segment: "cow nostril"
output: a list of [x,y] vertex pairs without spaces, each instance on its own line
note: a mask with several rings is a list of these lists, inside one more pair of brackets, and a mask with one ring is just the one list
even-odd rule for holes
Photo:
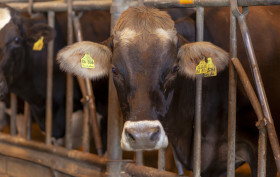
[[160,135],[160,129],[158,125],[157,127],[153,128],[151,132],[150,140],[153,141],[157,141]]
[[136,140],[132,133],[128,132],[130,131],[126,129],[125,132],[126,136],[130,142],[135,142]]

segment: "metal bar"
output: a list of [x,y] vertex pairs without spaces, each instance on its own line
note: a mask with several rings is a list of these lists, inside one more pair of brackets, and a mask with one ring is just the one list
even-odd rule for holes
[[[53,40],[48,43],[48,54],[47,59],[48,57],[47,64],[47,80],[46,99],[46,123],[46,137],[45,142],[47,145],[51,144],[52,130],[52,95],[53,89],[52,91],[53,85],[53,66],[54,42]],[[55,22],[54,23],[55,14],[53,11],[49,11],[48,14],[48,22],[49,26],[54,28]]]
[[160,150],[159,148],[158,155],[158,170],[160,171],[164,171],[165,169],[165,155],[166,149],[165,148],[161,148]]
[[267,100],[267,99],[263,85],[262,79],[261,78],[259,69],[254,52],[253,47],[246,22],[245,16],[243,15],[238,15],[238,20],[242,35],[243,38],[250,63],[254,78],[257,89],[258,96],[261,103],[264,115],[264,116],[267,120],[267,129],[269,137],[270,143],[271,144],[278,172],[279,174],[280,172],[280,152],[279,143],[275,129],[273,121],[269,107]]
[[86,92],[86,88],[84,79],[78,76],[77,77],[78,81],[83,97],[83,99],[82,100],[84,109],[83,110],[83,135],[82,140],[83,152],[89,152],[89,106],[88,99],[89,99]]
[[180,176],[184,175],[184,172],[182,164],[179,160],[175,151],[174,152],[174,148],[172,146],[172,150],[175,163],[178,171],[178,175]]
[[[92,120],[93,136],[94,136],[95,144],[97,150],[97,154],[100,156],[104,155],[103,154],[102,149],[103,149],[100,132],[100,129],[98,125],[96,113],[95,99],[93,91],[92,86],[90,79],[86,78],[84,81],[85,85],[85,93],[83,96],[84,98],[87,97],[89,98],[88,105],[89,112],[89,116]],[[74,27],[77,40],[78,42],[83,41],[83,39],[80,21],[78,16],[75,16],[74,19]],[[89,123],[85,124],[85,125],[89,126]],[[89,127],[86,127],[86,129],[89,129]],[[85,130],[84,130],[85,132],[87,131]]]
[[86,86],[86,90],[90,100],[89,101],[90,114],[92,122],[93,132],[94,139],[95,141],[95,145],[97,150],[97,154],[100,156],[104,155],[103,154],[102,150],[103,148],[100,131],[99,125],[98,125],[96,112],[95,99],[93,91],[92,86],[90,79],[86,78],[85,80]]
[[17,96],[13,93],[11,93],[11,98],[10,96],[11,102],[11,112],[10,127],[10,134],[14,136],[15,135],[17,134],[16,128],[16,124],[17,110]]
[[[98,157],[97,155],[89,153],[85,153],[77,150],[68,150],[62,147],[49,145],[50,146],[46,146],[44,143],[33,141],[29,141],[22,138],[16,137],[11,136],[3,133],[0,133],[0,142],[2,143],[19,146],[36,150],[40,150],[40,151],[52,154],[55,154],[62,157],[71,158],[74,160],[79,161],[83,161],[93,163],[93,165],[99,166],[101,167],[105,167],[107,160],[105,157]],[[37,163],[39,163],[38,160]]]
[[143,165],[143,151],[137,151],[135,152],[136,158],[136,165],[141,166]]
[[259,125],[263,126],[258,128],[260,128],[259,132],[259,136],[258,155],[258,177],[265,177],[266,175],[266,157],[267,151],[266,153],[267,137],[267,133],[264,126],[265,125],[264,121],[264,116],[263,114],[261,105],[247,76],[245,71],[242,66],[242,65],[238,59],[239,58],[232,58],[232,61],[238,73],[240,79],[250,101],[254,109],[258,119]]
[[[73,104],[73,76],[69,73],[67,73],[66,80],[66,133],[65,144],[67,149],[72,149],[72,122]],[[68,14],[67,24],[68,28],[67,32],[68,36],[68,39],[67,44],[69,45],[73,43],[73,39],[72,16],[72,0],[68,0],[67,2],[68,6],[67,10]]]
[[[184,7],[191,7],[193,8],[197,6],[205,7],[209,7],[213,6],[218,7],[230,7],[230,0],[194,0],[193,4],[180,4],[180,0],[145,0],[143,5],[150,6],[159,8]],[[92,1],[73,1],[73,10],[77,11],[80,10],[109,10],[113,2],[109,0],[105,0],[99,1],[96,0]],[[33,6],[33,12],[46,12],[51,10],[54,11],[67,11],[67,3],[60,1],[54,1],[50,2],[35,2]],[[263,6],[276,5],[280,5],[280,1],[278,0],[238,0],[238,6]],[[6,0],[1,1],[6,3],[10,6],[20,11],[28,12],[28,3],[11,2]]]
[[[108,110],[108,133],[107,144],[108,160],[106,172],[106,176],[109,177],[117,177],[121,176],[120,171],[121,173],[121,163],[117,162],[122,159],[122,152],[120,144],[122,127],[122,120],[120,107],[117,95],[116,89],[114,85],[112,77],[112,73],[110,71],[109,75],[109,79]],[[129,3],[128,0],[112,0],[111,13],[111,34],[115,25],[115,24],[121,13],[129,7]]]
[[[203,76],[201,74],[196,76],[196,96],[195,109],[194,138],[194,144],[193,169],[194,177],[200,177],[201,169],[201,120],[202,100],[202,78]],[[196,18],[197,37],[196,41],[202,41],[203,39],[204,18],[204,8],[202,7],[197,7]]]
[[[178,177],[178,175],[174,173],[165,171],[160,171],[156,169],[150,167],[142,166],[138,166],[134,164],[130,163],[129,163],[125,165],[124,166],[124,171],[128,174],[132,176],[143,177]],[[182,177],[184,177],[183,175]]]
[[[31,111],[29,107],[29,116],[27,116],[27,126],[26,124],[27,128],[27,133],[26,138],[27,140],[31,140],[31,131],[32,127],[31,122],[32,122],[31,117]],[[30,105],[29,106],[30,108]]]
[[[227,162],[227,176],[230,177],[234,177],[235,175],[235,154],[236,134],[236,87],[237,83],[236,78],[236,73],[232,63],[230,61],[229,64],[229,85],[228,106],[228,141]],[[237,56],[236,31],[236,20],[235,16],[231,13],[230,14],[230,57],[232,58]]]
[[24,133],[23,137],[26,139],[30,139],[29,136],[31,129],[31,128],[29,124],[31,117],[30,106],[25,100],[24,105]]

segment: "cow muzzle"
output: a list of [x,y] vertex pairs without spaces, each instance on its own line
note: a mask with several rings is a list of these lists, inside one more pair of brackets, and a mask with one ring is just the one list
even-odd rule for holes
[[162,148],[166,148],[168,144],[168,140],[165,132],[160,122],[156,120],[151,121],[147,120],[143,121],[126,121],[123,129],[121,141],[121,145],[122,149],[127,151],[144,150],[154,150]]

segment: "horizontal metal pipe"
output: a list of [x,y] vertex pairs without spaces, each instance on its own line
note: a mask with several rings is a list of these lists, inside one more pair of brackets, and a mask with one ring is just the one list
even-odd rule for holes
[[143,177],[178,177],[178,175],[174,173],[165,171],[160,171],[156,169],[150,167],[142,166],[138,166],[132,163],[127,163],[129,164],[124,165],[124,171],[130,175],[132,176]]
[[71,158],[74,160],[87,162],[92,163],[97,166],[103,167],[105,166],[107,162],[107,158],[103,157],[98,157],[97,155],[89,153],[85,153],[77,150],[68,150],[65,148],[57,146],[49,145],[44,145],[46,144],[40,142],[30,141],[23,139],[24,138],[15,137],[2,133],[0,133],[0,142],[11,144],[28,148],[45,152],[55,154],[62,157]]
[[[197,7],[195,6],[207,7],[214,6],[219,7],[230,6],[230,0],[193,0],[193,4],[180,4],[180,0],[144,0],[144,4],[147,6],[151,6],[159,8],[182,7]],[[111,6],[112,2],[110,0],[106,0],[98,1],[94,0],[96,1],[73,1],[73,10],[109,10]],[[62,1],[56,1],[54,2],[35,2],[33,8],[32,8],[34,12],[45,12],[50,10],[55,11],[66,11],[67,9],[67,3],[66,3]],[[276,5],[280,5],[280,1],[278,0],[238,0],[238,6],[261,6]],[[20,11],[24,11],[27,12],[28,10],[28,3],[25,3],[13,2],[11,3],[6,3],[10,6]],[[3,2],[7,2],[7,0],[3,0]]]

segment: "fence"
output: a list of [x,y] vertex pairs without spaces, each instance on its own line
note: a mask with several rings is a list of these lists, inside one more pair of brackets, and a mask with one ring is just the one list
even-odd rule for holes
[[[10,156],[25,159],[48,166],[55,174],[55,170],[74,175],[70,169],[63,170],[64,163],[72,163],[68,161],[76,160],[80,161],[73,166],[83,166],[79,164],[87,163],[97,167],[90,174],[102,174],[106,165],[106,176],[124,176],[128,175],[139,176],[176,176],[176,174],[164,171],[164,150],[159,150],[159,164],[158,170],[142,166],[142,152],[136,152],[136,165],[122,159],[122,152],[120,147],[121,123],[121,115],[115,89],[113,84],[111,74],[109,77],[109,84],[108,133],[108,158],[103,158],[101,152],[100,135],[98,135],[98,127],[96,123],[94,100],[90,83],[88,79],[84,80],[78,78],[85,102],[84,111],[85,115],[83,145],[85,151],[88,152],[88,118],[93,118],[94,127],[95,143],[97,147],[99,157],[93,154],[79,152],[72,149],[71,134],[71,118],[73,103],[73,85],[73,80],[72,76],[68,74],[67,79],[67,102],[66,115],[67,119],[66,138],[66,148],[50,146],[52,105],[51,101],[52,95],[52,68],[53,42],[50,42],[48,48],[48,78],[46,124],[46,146],[26,140],[7,135],[0,134],[0,146],[4,149],[8,147],[18,148],[20,146],[31,154],[35,151],[41,151],[36,157],[41,160],[35,160],[28,155],[22,155],[25,153],[14,154],[8,151],[1,152]],[[246,23],[245,18],[247,11],[247,6],[276,5],[280,5],[280,1],[274,0],[263,0],[253,1],[239,0],[238,2],[234,0],[194,0],[189,4],[180,4],[178,0],[161,1],[145,0],[143,3],[148,6],[152,6],[160,8],[178,7],[188,7],[197,8],[197,41],[203,41],[203,35],[204,7],[215,6],[230,6],[232,14],[230,19],[231,29],[230,33],[231,41],[230,51],[232,62],[229,66],[230,79],[229,98],[229,116],[228,165],[227,177],[233,177],[235,172],[235,161],[236,97],[236,79],[235,68],[242,81],[246,91],[253,106],[258,116],[260,133],[259,142],[259,154],[264,154],[266,151],[265,143],[267,130],[274,155],[278,171],[280,173],[280,159],[279,144],[266,98],[251,42]],[[78,17],[73,17],[72,12],[78,10],[86,10],[107,9],[111,8],[112,20],[112,28],[120,14],[130,6],[137,5],[136,1],[119,0],[107,1],[75,1],[69,0],[66,2],[62,1],[42,2],[34,2],[30,0],[28,3],[21,0],[10,2],[12,1],[0,1],[4,2],[20,11],[39,12],[48,12],[49,25],[54,27],[54,19],[55,11],[68,11],[68,44],[73,43],[73,21],[76,35],[80,33]],[[194,167],[193,171],[195,177],[199,177],[201,172],[201,111],[202,79],[199,75],[196,82],[196,97],[195,138]],[[237,59],[236,32],[236,19],[238,20],[242,34],[249,56],[250,63],[255,66],[253,72],[257,87],[258,99],[249,83],[245,73]],[[40,158],[40,154],[44,157],[45,152],[56,155],[47,160],[57,158],[66,158],[57,167]],[[15,95],[11,96],[12,104],[11,135],[16,135],[15,125],[16,103]],[[259,176],[265,176],[265,158],[259,158],[259,163],[258,172]],[[182,165],[176,160],[179,174],[182,174]],[[243,6],[243,13],[239,12],[237,6]],[[26,134],[29,140],[30,132],[28,127]],[[26,112],[25,118],[30,118],[30,113]],[[83,39],[79,34],[75,36],[79,36],[77,42]],[[26,124],[30,126],[30,120],[26,119]],[[28,110],[28,104],[25,109]]]

